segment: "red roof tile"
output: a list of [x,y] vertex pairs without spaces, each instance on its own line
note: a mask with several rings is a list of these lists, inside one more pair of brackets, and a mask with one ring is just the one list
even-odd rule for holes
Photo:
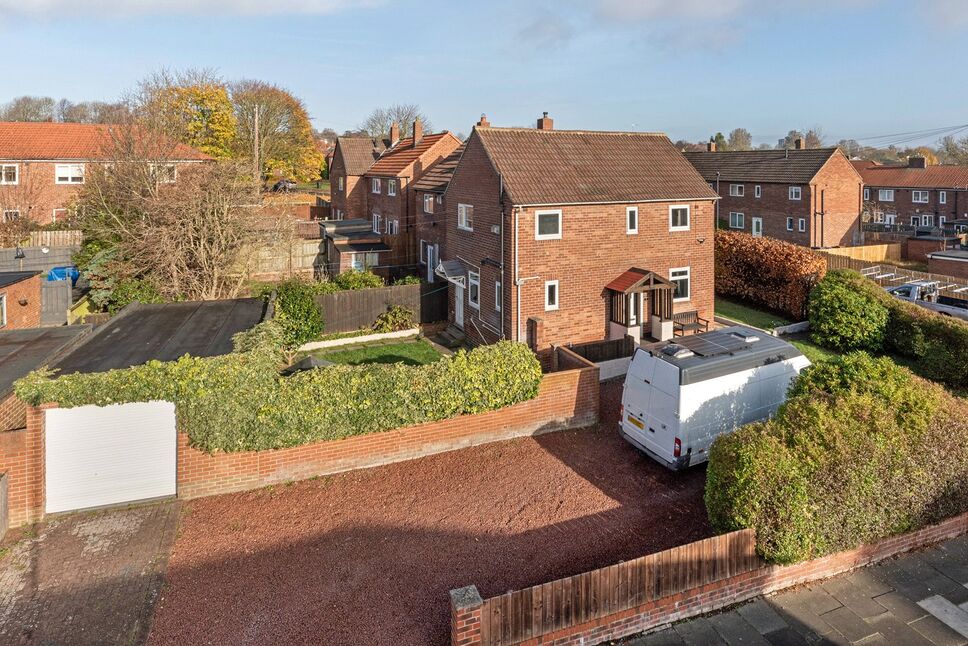
[[421,178],[411,186],[415,190],[430,192],[441,193],[445,191],[450,181],[459,162],[465,146],[463,144],[447,157],[433,165]]
[[357,136],[346,136],[337,138],[337,148],[342,156],[344,165],[347,175],[356,176],[363,176],[386,149],[386,143],[383,139]]
[[397,144],[386,151],[370,168],[365,174],[369,175],[395,177],[400,176],[415,162],[428,152],[440,141],[446,138],[452,139],[456,148],[461,143],[459,139],[448,131],[440,133],[424,135],[415,147],[412,138],[401,139]]
[[866,185],[874,187],[922,188],[927,189],[935,188],[946,189],[968,189],[968,166],[930,165],[925,168],[913,168],[906,166],[877,165],[873,162],[863,162],[854,166],[861,175]]
[[[124,126],[115,125],[44,122],[0,122],[0,160],[106,160],[110,158],[114,140],[121,133]],[[213,158],[189,146],[172,141],[164,155],[165,160],[178,161],[205,161]]]

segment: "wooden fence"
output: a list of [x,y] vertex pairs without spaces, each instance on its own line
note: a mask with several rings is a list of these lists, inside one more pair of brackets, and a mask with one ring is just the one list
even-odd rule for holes
[[923,280],[937,282],[939,293],[950,297],[968,300],[968,283],[965,279],[909,269],[887,263],[871,262],[825,253],[828,270],[839,269],[851,269],[859,272],[883,287],[891,287],[898,286],[910,281]]
[[396,305],[412,310],[420,323],[432,323],[447,319],[447,283],[433,283],[392,286],[372,289],[344,291],[329,294],[317,295],[315,299],[323,318],[326,333],[347,332],[371,326],[379,315],[387,311],[388,307]]
[[631,336],[627,335],[620,339],[572,344],[567,346],[571,351],[593,363],[597,363],[633,356],[636,346],[635,339]]
[[83,236],[83,232],[79,230],[38,230],[29,232],[28,240],[21,246],[38,247],[53,247],[57,246],[70,247],[78,247],[82,244]]
[[647,603],[754,570],[764,565],[755,552],[755,531],[747,529],[699,541],[633,560],[484,600],[481,612],[481,646],[506,646],[637,607]]
[[827,254],[843,256],[857,260],[874,262],[891,261],[898,261],[902,259],[903,244],[899,242],[895,243],[879,244],[873,244],[849,247],[834,248],[825,250]]

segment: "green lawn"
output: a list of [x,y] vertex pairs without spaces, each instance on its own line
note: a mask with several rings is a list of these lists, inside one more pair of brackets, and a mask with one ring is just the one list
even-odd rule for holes
[[795,339],[789,339],[789,342],[796,347],[813,363],[834,359],[841,355],[836,352],[822,347],[812,342],[806,334],[803,338]]
[[715,314],[722,317],[769,331],[776,327],[790,324],[793,322],[779,315],[763,310],[742,302],[717,296],[715,300]]
[[442,355],[429,343],[423,339],[419,340],[379,345],[369,344],[348,349],[313,353],[318,358],[341,364],[355,365],[381,363],[379,364],[402,363],[408,365],[423,365],[432,363],[440,359]]

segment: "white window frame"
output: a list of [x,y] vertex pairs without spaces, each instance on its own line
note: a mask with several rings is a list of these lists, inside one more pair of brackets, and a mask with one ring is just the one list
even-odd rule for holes
[[806,219],[804,218],[799,218],[798,221],[798,232],[806,232]]
[[[680,231],[689,231],[691,226],[691,205],[687,204],[674,204],[669,206],[669,232]],[[685,209],[686,213],[686,225],[673,226],[673,212],[678,209]]]
[[[674,283],[677,280],[686,279],[686,296],[676,297],[673,298],[673,302],[683,302],[691,300],[691,270],[689,266],[684,267],[670,268],[669,273],[669,280]],[[684,272],[684,276],[674,276],[678,272]]]
[[388,179],[388,196],[397,196],[397,183],[395,179]]
[[921,222],[922,226],[929,227],[934,227],[934,215],[929,213],[925,213],[927,214],[922,214],[921,218]]
[[[19,164],[0,164],[0,185],[19,185]],[[11,182],[5,179],[7,172],[12,167],[14,171],[14,178]]]
[[794,218],[792,217],[786,217],[786,230],[791,232],[794,231]]
[[[626,207],[626,234],[638,234],[639,211],[637,206]],[[632,221],[634,218],[634,227]]]
[[894,202],[894,189],[879,189],[878,194],[878,201],[883,202]]
[[429,214],[434,214],[434,195],[429,193],[425,193],[423,197],[423,209],[424,213]]
[[9,209],[3,209],[2,214],[2,221],[5,223],[13,222],[19,220],[22,216],[22,212],[18,209],[13,208]]
[[338,179],[338,189],[339,191],[343,191],[345,190],[344,185],[344,176],[339,176]]
[[84,183],[85,167],[84,163],[60,163],[55,165],[55,184],[62,185],[79,185]]
[[379,234],[383,234],[382,227],[382,216],[377,213],[372,213],[372,229],[374,233]]
[[[561,209],[557,210],[543,210],[535,211],[535,240],[557,240],[562,239],[563,219]],[[557,229],[557,233],[551,234],[539,234],[539,228],[541,216],[552,215],[556,216],[558,225]]]
[[930,199],[929,195],[929,191],[925,190],[912,190],[912,198],[911,196],[912,203],[923,204],[929,203]]
[[796,201],[802,200],[802,187],[798,186],[790,186],[788,189],[788,196],[789,200]]
[[754,194],[755,198],[761,198],[762,196],[762,192],[761,185],[755,185],[754,188]]
[[[544,286],[544,306],[545,311],[555,311],[560,309],[560,285],[558,280],[552,280],[550,281],[545,281]],[[549,301],[549,287],[554,286],[555,301],[552,305]]]
[[471,232],[474,230],[473,225],[473,205],[460,203],[462,204],[458,204],[457,213],[457,227],[462,230]]
[[426,254],[428,246],[428,241],[421,239],[419,242],[419,260],[420,264],[427,264],[427,258]]
[[[468,304],[475,309],[480,310],[480,274],[476,272],[468,272],[468,288],[467,292]],[[476,302],[474,297],[475,291],[476,287]]]
[[438,194],[436,197],[436,202],[438,205],[442,205],[443,203],[443,194]]
[[382,189],[381,182],[381,178],[371,178],[371,193],[376,194],[381,194]]
[[915,216],[911,216],[910,221],[912,226],[919,227],[921,226],[921,217],[918,215],[913,215]]
[[[160,184],[174,184],[177,180],[177,168],[176,164],[170,163],[161,163],[157,164],[150,164],[150,170],[156,182]],[[166,174],[161,174],[158,172],[158,168],[165,169],[171,168],[171,172],[170,176]]]
[[502,311],[503,289],[502,283],[499,281],[495,281],[495,311],[500,312]]
[[866,202],[870,200],[870,189],[868,188],[864,188],[863,194],[863,198]]
[[398,220],[392,220],[388,218],[385,223],[386,233],[388,235],[397,235],[399,232],[399,224]]
[[729,184],[729,197],[745,197],[745,184]]
[[[729,212],[729,228],[736,229],[745,229],[745,214],[741,212]],[[739,216],[737,217],[734,220],[734,216]],[[738,224],[733,223],[738,221]]]
[[939,203],[940,204],[945,204],[947,203],[946,196],[946,191],[939,191],[938,195]]
[[6,294],[0,294],[0,327],[6,327],[7,323],[7,313]]

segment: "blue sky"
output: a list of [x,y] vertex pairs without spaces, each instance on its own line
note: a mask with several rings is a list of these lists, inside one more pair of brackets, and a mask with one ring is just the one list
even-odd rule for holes
[[161,68],[210,67],[227,78],[260,78],[288,88],[305,101],[317,127],[341,130],[357,126],[372,108],[395,102],[419,103],[438,129],[467,132],[483,111],[494,125],[531,125],[543,109],[549,111],[560,128],[666,131],[673,138],[696,140],[740,126],[750,129],[756,141],[774,142],[792,128],[822,127],[828,142],[968,123],[968,87],[963,50],[968,30],[968,3],[961,0],[587,0],[528,1],[299,0],[0,0],[0,39],[14,64],[5,66],[0,84],[0,103],[22,93],[71,98],[113,100],[150,72]]

